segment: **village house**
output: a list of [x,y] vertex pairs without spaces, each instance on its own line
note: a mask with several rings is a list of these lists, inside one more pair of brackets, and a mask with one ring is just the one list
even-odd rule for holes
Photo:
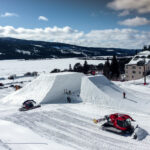
[[150,51],[143,51],[139,53],[133,57],[131,61],[127,64],[125,66],[125,74],[127,82],[129,80],[134,80],[139,79],[143,77],[144,77],[144,71],[146,75],[150,73]]

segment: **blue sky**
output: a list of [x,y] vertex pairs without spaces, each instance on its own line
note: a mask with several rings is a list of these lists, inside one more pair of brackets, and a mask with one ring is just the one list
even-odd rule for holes
[[144,45],[150,44],[150,1],[146,0],[142,1],[143,0],[24,0],[0,0],[0,37],[11,37],[29,39],[38,40],[42,40],[54,42],[63,42],[73,44],[86,46],[103,47],[110,47],[133,48],[140,48]]

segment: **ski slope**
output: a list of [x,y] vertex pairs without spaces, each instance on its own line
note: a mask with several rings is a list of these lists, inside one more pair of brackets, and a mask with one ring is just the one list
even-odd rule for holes
[[[97,89],[101,92],[99,92],[93,93],[93,95],[97,95],[95,94],[98,93],[99,97],[94,97],[94,103],[98,103],[101,102],[101,104],[106,106],[110,106],[110,107],[128,111],[138,112],[142,112],[149,113],[150,115],[150,109],[149,111],[150,105],[150,101],[149,99],[145,99],[145,97],[138,97],[136,92],[135,94],[132,90],[128,90],[124,88],[122,88],[118,86],[112,82],[108,80],[105,76],[101,75],[97,76],[92,76],[88,78],[96,87],[94,88]],[[126,94],[126,98],[124,100],[123,96],[123,92],[127,93]],[[103,102],[99,101],[101,100],[99,99],[103,99]],[[100,98],[100,96],[106,96],[104,97]],[[88,101],[90,101],[90,96]],[[104,94],[101,93],[103,92]],[[108,96],[107,98],[105,97]]]

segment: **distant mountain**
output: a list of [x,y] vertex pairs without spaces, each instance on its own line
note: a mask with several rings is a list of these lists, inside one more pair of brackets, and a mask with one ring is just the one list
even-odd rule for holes
[[53,58],[63,58],[76,57],[95,56],[107,56],[114,55],[114,54],[118,56],[130,56],[135,54],[135,53],[140,50],[133,49],[135,50],[124,49],[116,48],[103,48],[85,47],[79,46],[61,43],[51,42],[36,41],[28,40],[24,40],[12,38],[0,38],[0,59],[34,59]]

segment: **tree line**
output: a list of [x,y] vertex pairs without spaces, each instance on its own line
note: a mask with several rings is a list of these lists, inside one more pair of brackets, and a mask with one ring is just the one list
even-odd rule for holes
[[150,45],[144,45],[143,49],[141,50],[144,51],[148,51],[146,50],[150,51]]
[[130,60],[130,58],[125,58],[118,60],[117,59],[115,55],[114,55],[112,59],[110,61],[108,57],[104,64],[101,63],[97,65],[92,64],[88,64],[87,61],[88,60],[85,60],[83,66],[81,63],[77,63],[72,67],[70,63],[69,68],[70,69],[59,70],[61,69],[55,69],[51,71],[51,73],[62,72],[78,72],[86,74],[92,74],[93,71],[97,71],[103,73],[103,75],[105,75],[108,79],[112,80],[116,80],[120,79],[120,75],[125,73],[124,67],[125,69],[125,64],[129,62]]

